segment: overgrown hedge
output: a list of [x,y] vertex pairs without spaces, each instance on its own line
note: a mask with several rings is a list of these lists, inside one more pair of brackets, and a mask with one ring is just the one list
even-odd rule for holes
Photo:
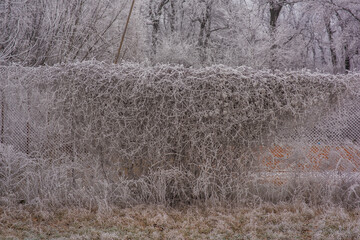
[[[190,199],[193,195],[203,199],[214,198],[217,194],[224,198],[235,198],[244,193],[238,189],[242,183],[249,180],[250,173],[259,170],[256,153],[257,147],[274,143],[281,136],[293,135],[291,133],[300,127],[313,124],[321,116],[333,109],[346,98],[357,94],[356,83],[360,74],[334,75],[305,72],[257,71],[247,67],[231,68],[223,66],[201,68],[186,68],[182,66],[160,65],[152,67],[124,62],[122,65],[110,65],[100,62],[83,62],[84,63],[40,67],[39,68],[25,68],[20,66],[0,67],[1,90],[8,92],[16,86],[23,89],[20,92],[31,92],[31,108],[37,110],[28,116],[40,119],[32,122],[35,130],[35,124],[43,137],[37,139],[39,148],[36,156],[72,163],[67,177],[71,178],[75,186],[94,181],[94,176],[100,177],[109,183],[121,181],[119,179],[137,180],[141,186],[146,186],[147,195],[135,184],[129,191],[141,192],[147,196],[145,199],[152,198],[151,182],[147,186],[140,184],[145,178],[152,176],[154,184],[158,180],[172,192],[172,198]],[[91,174],[86,171],[86,167],[93,169]]]
[[2,80],[14,84],[16,78],[30,91],[40,91],[33,103],[42,104],[42,109],[47,108],[48,114],[47,125],[51,127],[50,131],[71,147],[71,152],[76,155],[87,153],[97,157],[101,162],[110,164],[131,165],[151,166],[156,163],[162,165],[168,163],[178,166],[209,161],[215,163],[226,162],[231,169],[233,164],[253,161],[245,153],[251,149],[274,142],[275,137],[293,130],[300,126],[309,125],[338,104],[341,99],[352,92],[357,75],[330,75],[306,72],[286,72],[256,71],[246,67],[232,68],[219,66],[197,69],[178,66],[162,65],[151,67],[128,63],[117,65],[110,65],[98,62],[87,62],[83,63],[35,68],[24,68],[16,66],[2,68]]

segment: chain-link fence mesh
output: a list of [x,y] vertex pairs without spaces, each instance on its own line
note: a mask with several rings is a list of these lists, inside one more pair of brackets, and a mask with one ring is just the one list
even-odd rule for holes
[[360,98],[351,98],[335,108],[329,113],[318,120],[315,125],[301,128],[301,131],[295,131],[280,140],[278,144],[260,151],[261,153],[260,157],[266,173],[269,180],[277,184],[282,184],[286,182],[288,178],[289,172],[324,174],[339,175],[337,174],[357,175],[360,171]]
[[62,139],[51,132],[51,124],[48,120],[49,116],[48,94],[54,94],[41,88],[44,87],[36,84],[29,84],[33,80],[31,74],[23,78],[19,78],[19,73],[6,72],[7,75],[2,76],[0,87],[0,143],[10,145],[17,151],[25,153],[29,155],[38,154],[48,154],[55,151],[60,148],[67,148],[66,151],[71,152],[71,147],[65,146],[66,144]]
[[24,87],[15,85],[8,85],[0,90],[1,108],[1,119],[0,123],[1,129],[1,143],[11,145],[17,150],[28,154],[37,149],[38,145],[36,143],[40,137],[38,134],[42,131],[37,131],[37,126],[40,126],[45,123],[39,122],[38,116],[40,116],[44,113],[34,114],[33,104],[34,100],[31,94],[34,89],[25,89]]

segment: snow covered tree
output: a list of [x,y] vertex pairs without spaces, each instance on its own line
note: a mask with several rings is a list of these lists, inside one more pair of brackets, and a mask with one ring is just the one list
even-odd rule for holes
[[[174,63],[189,66],[200,66],[218,64],[233,66],[246,65],[254,68],[289,69],[314,69],[335,73],[342,73],[358,69],[360,65],[359,43],[360,35],[360,2],[352,0],[214,0],[151,0],[147,1],[137,1],[125,40],[125,46],[120,59],[153,64],[160,63]],[[95,58],[104,61],[113,61],[124,28],[130,1],[84,0],[69,1],[65,0],[50,1],[42,0],[20,1],[0,0],[0,7],[0,49],[0,64],[15,62],[33,66],[63,62],[82,61]]]
[[0,34],[0,63],[15,62],[19,62],[25,65],[34,66],[94,58],[105,60],[113,56],[112,48],[119,38],[119,27],[120,18],[126,3],[125,1],[98,1],[92,0],[88,1],[82,0],[71,1],[63,0],[52,1],[40,0],[25,1],[21,0],[16,2],[9,0],[4,0],[0,2],[0,28],[5,30]]

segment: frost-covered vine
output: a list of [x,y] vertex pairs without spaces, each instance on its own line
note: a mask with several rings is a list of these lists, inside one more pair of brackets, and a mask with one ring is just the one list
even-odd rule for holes
[[[66,129],[73,131],[79,141],[86,141],[91,139],[93,147],[110,148],[112,152],[105,150],[110,155],[115,155],[130,160],[141,158],[150,161],[163,161],[173,158],[177,160],[197,162],[212,158],[234,160],[241,158],[245,148],[253,147],[271,142],[278,131],[290,126],[294,127],[304,124],[309,124],[309,119],[315,119],[334,106],[343,95],[347,93],[347,78],[313,74],[306,72],[274,73],[263,71],[255,71],[245,68],[232,69],[221,66],[199,69],[195,69],[162,65],[155,67],[144,67],[140,65],[126,64],[119,67],[100,64],[87,63],[61,67],[56,81],[59,86],[56,90],[54,117],[55,121],[66,122]],[[233,156],[223,156],[231,152]],[[90,145],[84,142],[80,146]]]
[[[105,161],[133,163],[143,161],[150,165],[157,162],[165,163],[171,160],[178,164],[195,163],[206,161],[222,161],[239,162],[244,161],[246,150],[261,145],[273,143],[274,137],[282,131],[287,131],[311,122],[336,105],[342,97],[349,94],[352,76],[336,76],[303,72],[284,72],[256,71],[246,67],[232,68],[219,66],[197,69],[165,65],[150,67],[134,64],[111,65],[96,62],[24,69],[19,77],[31,88],[46,88],[40,97],[46,96],[49,117],[47,124],[51,126],[51,131],[60,136],[68,143],[74,141],[71,146],[77,154],[88,153],[101,157]],[[8,67],[10,81],[12,70],[20,67]]]
[[[152,187],[166,191],[166,184],[172,184],[170,190],[174,196],[181,196],[185,199],[192,195],[209,199],[224,190],[224,198],[241,193],[236,187],[251,173],[259,168],[257,153],[259,147],[273,144],[278,138],[301,127],[313,124],[319,117],[333,109],[346,98],[357,94],[354,87],[359,75],[353,74],[336,76],[309,72],[281,72],[259,71],[244,67],[230,68],[221,65],[197,69],[180,66],[162,65],[150,67],[139,64],[126,63],[119,65],[113,65],[97,62],[85,62],[83,63],[34,68],[24,68],[19,66],[1,67],[1,89],[10,93],[15,85],[31,92],[31,111],[29,115],[33,129],[42,132],[36,140],[37,153],[46,158],[66,158],[71,162],[71,166],[82,164],[96,168],[102,177],[112,183],[124,178],[139,180],[129,191],[141,188],[147,199],[152,197]],[[92,176],[86,174],[84,169],[73,167],[69,174],[76,184],[80,181],[92,181]],[[157,188],[148,183],[160,184]]]

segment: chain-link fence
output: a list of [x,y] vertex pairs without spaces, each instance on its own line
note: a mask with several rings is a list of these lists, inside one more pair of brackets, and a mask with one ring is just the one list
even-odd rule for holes
[[49,121],[49,104],[48,94],[54,94],[49,91],[45,91],[41,85],[33,84],[29,84],[33,80],[31,74],[23,78],[19,78],[19,73],[12,73],[14,78],[9,71],[4,73],[8,75],[3,75],[0,84],[0,143],[12,146],[16,151],[25,153],[29,155],[38,154],[46,154],[60,148],[67,148],[66,151],[70,153],[71,149],[57,134],[52,134],[52,127]]
[[265,172],[269,180],[279,184],[285,183],[289,177],[289,173],[303,173],[304,177],[310,174],[325,174],[335,176],[343,174],[349,175],[357,175],[360,171],[360,99],[353,98],[338,106],[329,113],[325,115],[314,124],[293,132],[280,140],[278,144],[272,146],[272,147],[261,150],[260,158],[265,169]]
[[35,113],[34,97],[31,93],[36,89],[27,89],[19,85],[14,84],[12,85],[7,84],[5,88],[5,84],[0,91],[1,109],[0,133],[1,143],[11,145],[17,150],[28,154],[39,149],[38,149],[41,138],[39,134],[43,131],[38,131],[41,126],[45,124],[42,120],[44,112]]

